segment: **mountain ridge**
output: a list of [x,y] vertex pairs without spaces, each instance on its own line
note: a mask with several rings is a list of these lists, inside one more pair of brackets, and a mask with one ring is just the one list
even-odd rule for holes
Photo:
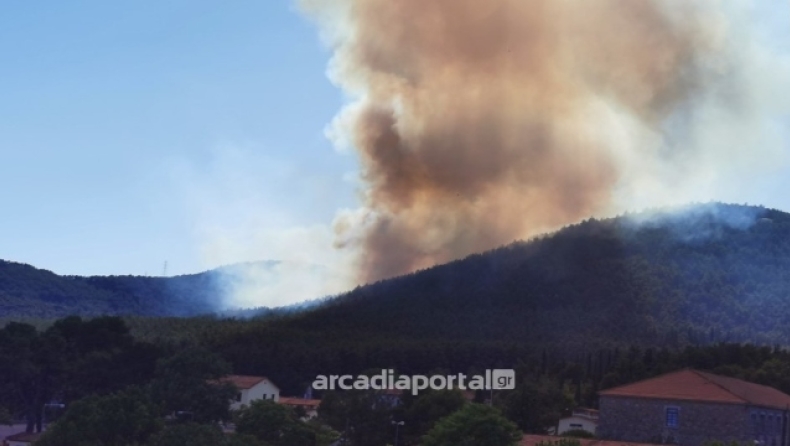
[[[215,313],[223,310],[222,304],[232,272],[246,264],[227,265],[197,273],[169,276],[146,276],[124,275],[92,276],[62,275],[24,263],[0,259],[0,307],[4,318],[54,318],[72,315],[87,316],[110,315],[163,316],[179,316],[184,317]],[[243,315],[256,314],[259,309],[248,309],[238,314]],[[270,266],[275,261],[260,261],[261,266]]]
[[[529,241],[522,241],[403,276],[356,288],[288,322],[303,329],[319,326],[341,330],[350,323],[380,332],[400,330],[451,339],[462,338],[495,339],[505,336],[560,341],[560,337],[550,335],[547,325],[576,320],[581,325],[574,330],[579,337],[600,333],[606,325],[612,341],[618,340],[617,332],[639,333],[639,340],[647,344],[673,343],[705,335],[702,331],[727,332],[732,340],[754,340],[762,342],[790,338],[790,275],[782,273],[790,269],[790,214],[762,207],[711,203],[596,220],[590,219]],[[441,327],[436,318],[458,317],[456,330]],[[529,314],[531,328],[542,324],[544,329],[517,328],[518,318]],[[382,313],[392,317],[375,317]],[[410,309],[418,304],[420,311]],[[490,323],[498,317],[501,323]]]
[[[369,338],[397,337],[488,340],[515,339],[520,341],[577,344],[588,338],[616,344],[626,338],[645,344],[681,344],[693,339],[729,336],[732,341],[783,342],[790,338],[790,276],[783,272],[790,271],[790,213],[755,206],[708,203],[669,209],[650,210],[604,219],[589,219],[528,241],[521,241],[402,276],[362,286],[332,298],[300,304],[273,325],[322,335],[364,331]],[[62,276],[24,264],[2,261],[0,265],[0,306],[7,317],[60,317],[71,314],[90,316],[101,314],[184,317],[219,313],[219,317],[243,317],[266,313],[270,309],[220,311],[219,303],[229,281],[221,278],[221,272],[245,269],[231,265],[201,273],[171,277],[109,276]],[[556,327],[566,327],[559,335]]]

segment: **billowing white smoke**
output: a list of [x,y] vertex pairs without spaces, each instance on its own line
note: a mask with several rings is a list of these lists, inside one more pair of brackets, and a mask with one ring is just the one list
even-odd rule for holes
[[301,0],[302,9],[318,23],[334,54],[330,67],[330,78],[353,98],[331,126],[330,134],[339,146],[351,147],[360,158],[363,201],[361,209],[340,217],[336,225],[339,245],[356,252],[358,279],[364,282],[401,274],[543,232],[593,215],[610,214],[626,209],[716,198],[736,201],[748,183],[786,161],[787,148],[782,139],[780,119],[788,117],[790,84],[789,62],[760,40],[751,1],[629,0]]
[[[788,154],[787,121],[790,116],[790,42],[772,42],[764,34],[763,12],[755,12],[751,0],[300,0],[300,9],[318,24],[323,39],[333,52],[329,76],[351,99],[328,129],[337,146],[359,157],[361,205],[356,209],[339,211],[333,225],[273,229],[253,199],[240,213],[254,215],[243,228],[226,222],[202,225],[203,251],[211,264],[258,259],[286,260],[277,271],[252,270],[231,301],[236,305],[274,305],[333,293],[352,286],[458,258],[594,216],[610,215],[633,209],[695,201],[760,202],[773,183],[768,174],[785,168]],[[251,192],[246,185],[234,189],[240,197]],[[787,3],[776,3],[778,10],[790,15]]]

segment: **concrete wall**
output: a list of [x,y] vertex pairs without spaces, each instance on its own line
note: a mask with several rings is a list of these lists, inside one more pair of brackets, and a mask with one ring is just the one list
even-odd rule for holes
[[233,401],[230,406],[231,410],[238,410],[243,405],[249,405],[253,400],[264,399],[274,400],[275,402],[279,401],[279,390],[270,380],[264,380],[249,389],[244,389],[240,391],[241,395],[240,401]]
[[[598,436],[605,439],[650,443],[673,443],[683,446],[701,446],[704,442],[713,440],[732,441],[762,441],[765,446],[782,446],[782,411],[731,404],[706,403],[656,399],[601,396],[599,404],[600,413]],[[678,411],[678,427],[668,427],[666,421],[666,411],[667,407],[676,407]]]
[[570,430],[582,429],[593,434],[596,434],[597,423],[596,421],[586,417],[573,416],[560,419],[557,433],[562,434]]

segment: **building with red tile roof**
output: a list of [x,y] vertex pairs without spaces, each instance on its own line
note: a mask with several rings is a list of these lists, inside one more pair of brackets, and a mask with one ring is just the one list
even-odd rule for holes
[[270,399],[278,402],[280,390],[272,381],[263,376],[229,375],[220,379],[220,382],[227,383],[232,383],[239,391],[234,401],[231,402],[231,409],[236,410],[240,408],[244,405],[249,405],[252,401],[260,399]]
[[639,382],[610,389],[599,392],[600,396],[628,396],[632,397],[670,399],[704,402],[714,402],[728,404],[747,404],[769,408],[784,409],[790,406],[790,396],[770,387],[749,382],[734,378],[720,376],[695,370],[682,370]]
[[600,437],[626,441],[650,443],[673,443],[685,446],[697,446],[712,440],[747,442],[771,446],[787,446],[790,396],[773,388],[737,379],[694,370],[686,369],[630,384],[600,391],[600,415],[598,433]]
[[234,384],[237,388],[242,390],[249,389],[262,382],[268,381],[267,377],[258,376],[232,375],[228,375],[220,379],[220,382],[228,382]]
[[321,401],[316,399],[309,399],[293,397],[280,397],[279,403],[293,408],[298,408],[303,409],[306,415],[304,418],[308,419],[316,417],[319,413],[317,411]]

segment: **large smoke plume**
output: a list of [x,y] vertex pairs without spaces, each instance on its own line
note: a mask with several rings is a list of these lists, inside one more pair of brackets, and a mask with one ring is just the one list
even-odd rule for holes
[[334,52],[329,76],[349,95],[350,103],[338,116],[329,131],[337,144],[357,151],[361,167],[363,208],[340,216],[335,223],[339,246],[358,250],[359,282],[372,281],[443,262],[552,229],[594,215],[633,206],[655,205],[692,188],[701,192],[683,199],[704,199],[722,166],[776,164],[779,151],[772,136],[769,116],[780,92],[768,90],[782,83],[781,78],[759,80],[767,66],[776,74],[776,60],[764,56],[751,31],[739,23],[734,10],[746,3],[709,1],[587,0],[301,0],[300,7],[319,23],[325,40]]

